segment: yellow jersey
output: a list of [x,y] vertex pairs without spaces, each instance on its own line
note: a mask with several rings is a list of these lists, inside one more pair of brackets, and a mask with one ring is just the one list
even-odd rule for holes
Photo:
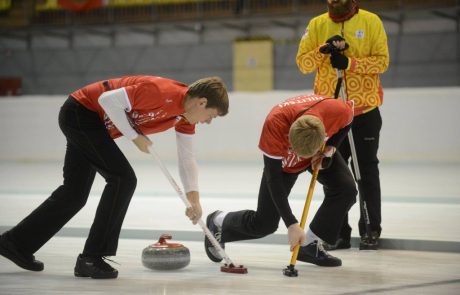
[[376,14],[360,9],[355,15],[348,20],[340,23],[333,22],[327,13],[317,16],[311,20],[300,42],[296,62],[301,72],[305,74],[316,71],[314,86],[314,94],[333,97],[335,91],[337,80],[336,70],[331,65],[329,55],[320,53],[319,49],[331,36],[341,35],[350,47],[343,52],[349,59],[348,68],[343,71],[343,78],[347,99],[355,101],[355,115],[361,114],[381,105],[383,101],[383,90],[380,83],[379,75],[387,70],[389,63],[389,55],[386,34],[382,22]]

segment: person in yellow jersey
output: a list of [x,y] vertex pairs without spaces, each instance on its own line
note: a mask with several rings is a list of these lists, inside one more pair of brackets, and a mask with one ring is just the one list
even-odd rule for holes
[[[318,95],[333,96],[336,91],[338,79],[336,69],[341,70],[343,77],[343,85],[347,100],[353,100],[355,105],[354,120],[352,126],[352,131],[361,177],[360,193],[365,197],[369,218],[372,238],[367,236],[364,215],[360,219],[358,225],[361,238],[360,249],[377,249],[379,238],[381,234],[381,194],[378,161],[379,138],[382,122],[379,107],[383,101],[383,90],[380,82],[379,75],[386,71],[389,65],[389,55],[386,35],[382,22],[376,14],[359,8],[355,0],[327,0],[328,12],[311,19],[300,42],[296,59],[297,66],[303,74],[315,72],[314,93]],[[336,243],[332,245],[325,244],[326,250],[343,249],[350,248],[351,228],[346,215],[343,224],[342,229]],[[351,155],[349,142],[346,138],[338,150],[346,161],[350,161]]]

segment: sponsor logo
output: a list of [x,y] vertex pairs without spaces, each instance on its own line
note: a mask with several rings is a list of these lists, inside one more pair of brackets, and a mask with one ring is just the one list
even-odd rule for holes
[[[168,115],[168,113],[162,110],[160,110],[156,112],[149,111],[144,113],[136,111],[131,112],[133,113],[127,114],[129,118],[130,123],[133,128],[136,126],[143,125],[151,121],[152,121],[164,118]],[[108,114],[104,114],[104,123],[106,127],[108,130],[112,129],[116,127],[111,120],[107,115]]]
[[307,26],[305,30],[303,36],[302,34],[302,39],[307,37],[309,32],[309,27]]
[[356,38],[361,39],[363,39],[365,34],[364,35],[364,31],[362,30],[358,30],[355,32]]
[[288,152],[288,154],[287,158],[283,158],[282,162],[282,166],[283,168],[288,167],[293,167],[297,165],[300,162],[304,160],[300,157],[290,148]]
[[278,105],[278,107],[282,108],[291,105],[300,104],[308,102],[323,100],[325,98],[321,96],[309,95],[307,96],[301,96],[288,99]]

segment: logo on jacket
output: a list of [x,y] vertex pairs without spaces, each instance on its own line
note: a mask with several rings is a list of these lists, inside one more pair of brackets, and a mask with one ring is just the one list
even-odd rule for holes
[[[163,111],[164,110],[160,110],[156,112],[150,111],[146,112],[142,112],[134,111],[131,113],[127,113],[127,117],[130,124],[134,129],[137,126],[147,124],[148,122],[164,118],[169,114]],[[108,116],[104,112],[104,122],[106,129],[110,130],[116,127]]]
[[300,162],[304,160],[295,153],[292,149],[293,148],[289,148],[287,157],[282,159],[282,166],[283,168],[288,167],[293,167],[297,165]]
[[357,30],[355,33],[356,37],[359,39],[363,39],[364,37],[364,31],[362,30]]
[[309,26],[307,26],[305,30],[303,36],[302,34],[302,39],[307,37],[309,32]]

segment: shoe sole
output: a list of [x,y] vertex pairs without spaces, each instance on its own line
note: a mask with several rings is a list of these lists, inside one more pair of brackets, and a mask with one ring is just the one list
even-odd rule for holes
[[319,262],[307,259],[303,260],[297,260],[300,261],[313,264],[318,266],[325,267],[337,267],[342,265],[342,263],[341,261],[336,263],[329,263]]
[[8,259],[15,264],[21,268],[22,268],[26,270],[33,271],[39,272],[37,271],[42,271],[44,270],[44,266],[39,266],[34,268],[27,265],[16,259],[15,260],[16,256],[7,249],[1,246],[0,247],[0,255]]
[[89,277],[91,276],[83,274],[76,272],[74,272],[74,276],[77,277]]
[[359,248],[361,250],[377,250],[379,245],[378,241],[378,237],[377,239],[365,239],[360,241]]
[[359,249],[360,250],[378,250],[378,244],[360,244]]
[[116,275],[108,276],[96,276],[98,275],[93,276],[75,271],[74,272],[74,276],[77,277],[87,278],[98,279],[113,279],[118,277],[118,273],[114,274]]
[[87,275],[75,274],[75,277],[85,278],[100,279],[116,279],[118,276],[119,275],[108,277],[91,276]]
[[[213,247],[214,249],[214,247],[211,242],[208,238],[209,237],[205,236],[205,244],[204,242],[205,247],[205,251],[209,259],[214,262],[220,262],[224,259],[222,258],[218,258],[211,253],[208,248]],[[215,214],[212,214],[208,216],[206,220],[206,225],[208,228],[209,230],[209,225],[211,221]]]

